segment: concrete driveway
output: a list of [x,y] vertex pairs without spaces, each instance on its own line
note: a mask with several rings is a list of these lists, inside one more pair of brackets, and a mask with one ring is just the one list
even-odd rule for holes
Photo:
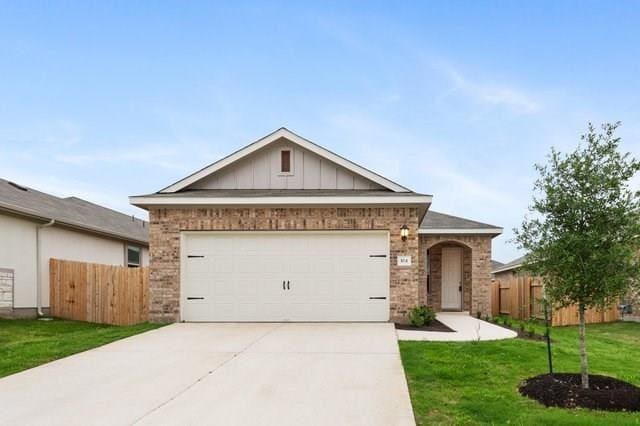
[[83,425],[92,424],[158,424],[187,425],[191,424],[258,425],[396,425],[415,424],[393,324],[382,323],[337,324],[263,324],[176,324],[135,336],[4,378],[0,380],[0,424],[24,425],[37,424]]

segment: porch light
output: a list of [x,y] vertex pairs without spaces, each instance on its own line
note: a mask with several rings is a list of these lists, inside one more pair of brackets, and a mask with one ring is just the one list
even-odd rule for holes
[[409,229],[407,225],[405,224],[404,226],[403,224],[400,230],[400,234],[402,241],[406,241],[407,238],[409,234]]

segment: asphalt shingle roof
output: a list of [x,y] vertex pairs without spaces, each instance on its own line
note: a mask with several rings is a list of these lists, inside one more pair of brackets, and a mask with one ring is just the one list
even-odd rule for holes
[[426,214],[420,226],[420,229],[459,229],[463,230],[466,229],[470,230],[481,229],[488,229],[492,228],[497,229],[502,229],[498,226],[492,225],[463,218],[433,211],[434,210],[429,210]]
[[44,219],[53,219],[58,223],[83,229],[92,232],[108,235],[132,242],[148,243],[148,222],[92,203],[76,197],[61,198],[10,182],[0,178],[0,209]]
[[496,268],[492,268],[492,273],[508,271],[520,267],[524,261],[526,257],[527,256],[521,256]]

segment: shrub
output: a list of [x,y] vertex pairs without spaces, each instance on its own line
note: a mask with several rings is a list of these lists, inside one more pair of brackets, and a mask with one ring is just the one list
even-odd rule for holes
[[435,320],[436,315],[434,310],[430,307],[423,305],[421,306],[412,308],[409,313],[409,318],[411,325],[417,327],[421,327],[425,325],[428,325]]

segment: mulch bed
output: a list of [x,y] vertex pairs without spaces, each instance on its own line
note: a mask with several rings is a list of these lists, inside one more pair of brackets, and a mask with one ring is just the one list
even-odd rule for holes
[[610,377],[598,375],[589,375],[589,389],[581,389],[581,378],[579,374],[560,373],[552,375],[544,374],[527,379],[520,384],[519,389],[521,394],[538,401],[546,406],[550,406],[566,408],[575,408],[579,407],[592,409],[612,411],[640,411],[640,388],[632,384]]
[[410,325],[398,324],[396,322],[395,327],[396,329],[405,330],[428,331],[445,332],[456,332],[444,324],[437,320],[433,320],[430,324],[422,327],[415,327]]

